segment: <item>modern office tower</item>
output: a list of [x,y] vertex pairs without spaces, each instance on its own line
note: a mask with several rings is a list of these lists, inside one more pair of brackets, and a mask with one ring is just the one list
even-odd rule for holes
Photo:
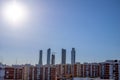
[[43,51],[41,50],[40,49],[39,56],[39,63],[37,64],[42,65],[42,55]]
[[50,59],[51,51],[50,47],[47,51],[47,64],[50,65]]
[[54,65],[55,63],[55,54],[52,54],[51,64]]
[[62,64],[66,64],[66,49],[62,49]]
[[76,51],[75,53],[75,48],[72,48],[71,53],[71,64],[75,64],[75,57]]

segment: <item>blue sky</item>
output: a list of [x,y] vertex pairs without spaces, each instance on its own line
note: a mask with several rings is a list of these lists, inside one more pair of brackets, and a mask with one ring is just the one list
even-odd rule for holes
[[[47,49],[50,48],[52,49],[52,52],[56,52],[56,63],[61,63],[61,49],[63,48],[67,49],[67,63],[70,63],[71,55],[70,51],[71,51],[72,46],[76,48],[76,61],[81,63],[86,62],[100,62],[109,59],[120,59],[120,0],[53,0],[49,1],[43,0],[24,0],[20,1],[17,1],[27,6],[29,13],[29,20],[23,25],[22,25],[15,29],[10,25],[4,22],[2,18],[0,18],[0,59],[3,63],[10,64],[15,64],[17,59],[17,63],[22,64],[29,63],[33,64],[37,64],[38,62],[39,50],[42,49],[43,51],[43,63],[46,64],[46,59]],[[0,5],[1,5],[5,4],[8,0],[0,0]]]

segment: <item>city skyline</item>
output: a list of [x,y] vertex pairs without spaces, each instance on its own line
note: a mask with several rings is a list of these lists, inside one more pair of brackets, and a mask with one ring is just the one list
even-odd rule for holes
[[17,64],[15,63],[24,64],[29,63],[34,64],[38,64],[39,58],[39,50],[43,50],[43,63],[44,65],[47,61],[47,49],[51,47],[52,52],[56,52],[55,57],[55,63],[57,64],[61,63],[61,49],[63,48],[67,50],[66,53],[66,61],[67,63],[71,63],[71,48],[74,47],[76,51],[77,56],[76,57],[76,62],[101,62],[105,60],[119,59],[120,53],[120,4],[119,6],[120,2],[119,0],[108,0],[100,1],[90,0],[84,1],[85,0],[76,1],[78,0],[72,1],[66,1],[62,0],[58,1],[32,1],[26,0],[16,1],[26,6],[28,10],[29,14],[29,18],[27,22],[24,24],[19,25],[16,27],[11,26],[13,25],[6,24],[3,18],[2,17],[1,12],[3,5],[7,3],[9,1],[1,0],[0,1],[0,62],[2,62],[6,64]]

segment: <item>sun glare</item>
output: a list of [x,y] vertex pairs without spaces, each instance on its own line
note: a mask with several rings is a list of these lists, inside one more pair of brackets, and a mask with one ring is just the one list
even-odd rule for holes
[[27,15],[27,10],[25,6],[22,4],[18,3],[16,1],[10,2],[3,6],[3,11],[2,9],[3,17],[7,22],[8,23],[12,24],[13,25],[18,25],[22,23],[22,22],[26,20],[28,13]]

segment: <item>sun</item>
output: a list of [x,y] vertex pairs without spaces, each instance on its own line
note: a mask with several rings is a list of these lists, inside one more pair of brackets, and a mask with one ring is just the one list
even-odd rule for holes
[[2,11],[2,15],[5,20],[5,22],[6,20],[8,24],[9,23],[13,25],[18,25],[25,21],[27,18],[27,14],[28,16],[27,11],[27,10],[25,6],[24,5],[19,3],[15,1],[11,2],[10,2],[4,5]]

